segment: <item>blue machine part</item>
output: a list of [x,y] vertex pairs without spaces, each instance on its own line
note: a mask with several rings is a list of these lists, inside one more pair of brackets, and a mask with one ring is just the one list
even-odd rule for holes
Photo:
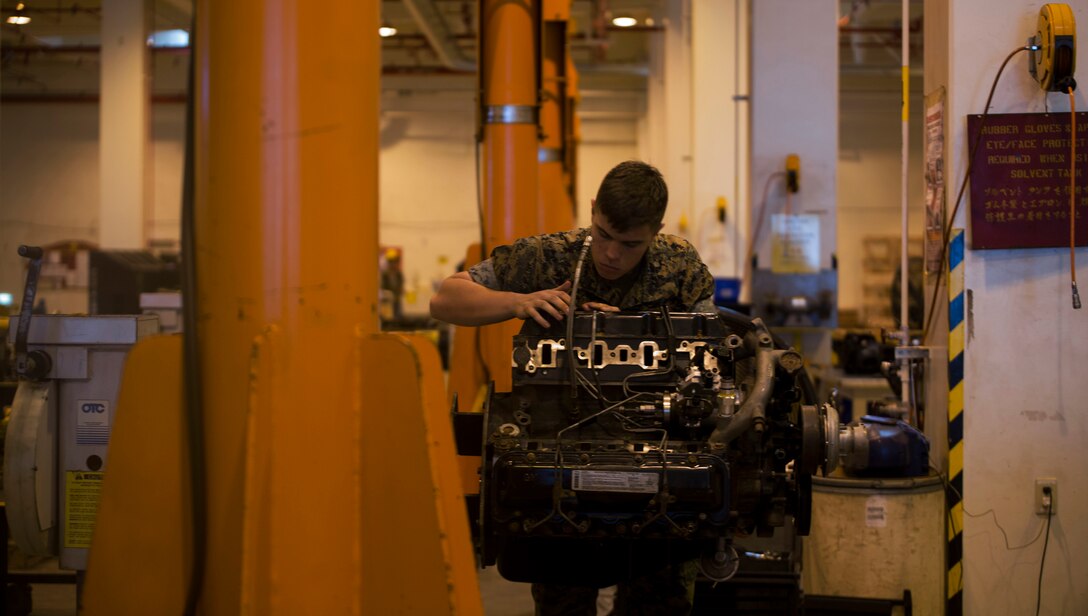
[[851,475],[905,477],[926,475],[929,471],[929,442],[923,433],[904,421],[865,414],[858,423],[845,428],[840,438],[844,470]]

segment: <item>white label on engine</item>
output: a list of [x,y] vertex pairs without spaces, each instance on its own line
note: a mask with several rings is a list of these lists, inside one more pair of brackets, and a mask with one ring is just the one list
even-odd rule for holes
[[655,473],[573,470],[572,475],[572,486],[574,490],[605,492],[645,493],[658,493],[659,476]]

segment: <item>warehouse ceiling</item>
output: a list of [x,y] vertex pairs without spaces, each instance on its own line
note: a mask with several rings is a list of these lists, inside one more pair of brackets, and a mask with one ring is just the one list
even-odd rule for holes
[[[5,100],[97,100],[102,0],[1,0],[0,92]],[[581,74],[583,88],[595,90],[642,90],[649,70],[652,37],[670,27],[665,0],[573,0],[570,34],[571,54]],[[382,39],[383,75],[390,81],[417,83],[442,76],[471,74],[476,58],[477,0],[383,0],[382,26],[396,28],[396,34]],[[898,86],[900,59],[900,0],[843,0],[840,4],[840,61],[844,83],[879,89]],[[152,91],[160,99],[179,99],[184,96],[189,47],[153,43]],[[187,30],[191,20],[192,0],[149,0],[153,31]],[[911,0],[912,66],[920,67],[922,0]],[[612,17],[631,16],[637,25],[625,29],[611,24]],[[12,15],[30,18],[28,23],[17,25],[7,22]]]

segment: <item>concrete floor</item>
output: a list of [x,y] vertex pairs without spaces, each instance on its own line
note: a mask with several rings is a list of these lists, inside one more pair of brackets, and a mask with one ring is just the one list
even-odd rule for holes
[[[529,584],[511,582],[502,578],[494,566],[479,571],[480,590],[486,616],[534,616],[534,607]],[[33,588],[33,607],[32,616],[76,616],[76,590],[74,584],[35,584]],[[611,608],[611,589],[605,589],[600,594],[598,600],[598,616],[606,616]],[[34,567],[33,572],[57,572],[55,560]]]
[[[500,576],[496,567],[489,567],[478,572],[485,616],[534,616],[534,605],[529,584],[512,582],[505,580]],[[601,589],[598,595],[597,608],[597,616],[606,616],[610,613],[613,601],[614,587]]]
[[[76,616],[76,587],[74,583],[66,584],[33,584],[31,588],[32,598],[32,616]],[[16,571],[39,574],[63,573],[58,567],[56,558],[44,559],[15,555],[11,560],[22,565],[18,567],[10,567],[11,573]]]
[[32,586],[32,595],[33,607],[32,616],[76,616],[76,589],[74,584],[38,584]]

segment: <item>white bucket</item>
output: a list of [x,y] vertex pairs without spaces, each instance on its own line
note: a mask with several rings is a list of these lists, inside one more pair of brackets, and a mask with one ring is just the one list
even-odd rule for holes
[[904,590],[911,590],[914,615],[935,616],[943,613],[945,566],[945,505],[940,476],[932,475],[927,477],[887,479],[832,477],[813,477],[811,532],[803,541],[802,586],[806,594],[885,599],[902,599]]

